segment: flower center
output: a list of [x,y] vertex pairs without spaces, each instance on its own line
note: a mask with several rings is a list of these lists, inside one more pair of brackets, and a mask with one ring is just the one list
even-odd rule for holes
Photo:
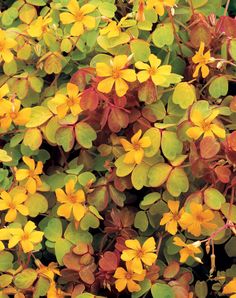
[[9,205],[8,205],[10,209],[15,209],[16,206],[15,205],[13,202],[10,202]]
[[157,70],[156,68],[152,67],[149,69],[149,73],[151,76],[156,74]]
[[24,234],[21,239],[22,240],[28,240],[29,238],[29,234],[28,233],[24,233]]
[[202,128],[205,132],[206,131],[210,130],[210,125],[212,124],[205,122],[202,123]]
[[75,103],[75,99],[73,98],[69,98],[67,101],[67,105],[70,107],[74,105]]
[[5,48],[4,43],[4,41],[1,41],[0,44],[0,51],[1,51]]
[[128,280],[132,279],[132,273],[128,272],[126,274],[126,279]]
[[199,63],[201,64],[205,64],[204,65],[208,63],[208,59],[207,59],[203,56],[202,55],[199,59]]
[[11,118],[14,119],[17,117],[17,113],[15,112],[11,112],[10,115]]
[[133,149],[136,151],[140,150],[141,148],[140,144],[138,143],[134,143],[133,145]]
[[75,16],[77,21],[82,21],[84,17],[84,14],[80,11],[78,11],[76,15],[77,16]]
[[181,218],[180,217],[178,213],[174,214],[173,213],[173,218],[176,222],[177,221]]
[[137,256],[138,258],[142,258],[144,254],[143,250],[141,249],[140,248],[137,252]]
[[118,79],[120,76],[120,70],[116,70],[118,69],[114,70],[113,69],[112,76],[114,79]]
[[76,196],[72,194],[68,196],[69,201],[74,204],[75,203],[77,202]]

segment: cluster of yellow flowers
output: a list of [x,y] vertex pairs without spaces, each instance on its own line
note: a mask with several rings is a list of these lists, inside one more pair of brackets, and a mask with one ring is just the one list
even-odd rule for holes
[[126,240],[125,244],[127,248],[122,251],[121,259],[126,262],[126,270],[122,267],[118,267],[115,272],[114,276],[116,279],[115,285],[117,290],[120,292],[124,290],[127,286],[129,292],[135,292],[140,290],[141,288],[137,282],[144,280],[146,273],[146,268],[154,264],[157,258],[155,238],[151,237],[146,240],[142,246],[141,246],[140,242],[136,239],[132,240]]

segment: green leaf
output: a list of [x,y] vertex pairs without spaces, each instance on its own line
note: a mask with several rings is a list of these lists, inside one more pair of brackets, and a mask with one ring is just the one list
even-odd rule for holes
[[149,137],[151,141],[151,146],[147,148],[144,149],[145,155],[147,157],[151,157],[155,155],[159,150],[161,141],[161,134],[159,129],[154,127],[149,129],[144,133],[143,137]]
[[194,288],[197,297],[200,298],[206,298],[208,293],[208,287],[206,282],[204,281],[200,281],[198,280],[195,285],[195,290]]
[[147,230],[148,226],[148,219],[145,211],[138,211],[135,216],[134,222],[134,226],[140,230],[141,232],[145,232]]
[[146,186],[148,181],[148,177],[147,177],[150,166],[148,164],[144,163],[137,164],[133,171],[131,177],[131,181],[135,189],[139,190],[144,186]]
[[42,89],[44,82],[41,78],[31,76],[31,77],[28,78],[28,79],[30,86],[35,92],[40,93]]
[[46,4],[44,0],[27,0],[26,2],[33,5],[38,6],[45,6]]
[[204,6],[208,1],[209,0],[192,0],[192,4],[194,9]]
[[225,250],[228,256],[231,257],[235,257],[236,255],[236,237],[234,236],[226,243],[225,248]]
[[171,46],[174,40],[174,35],[172,25],[171,23],[161,23],[163,24],[158,24],[155,30],[152,35],[152,39],[154,44],[159,48],[161,48],[165,46],[166,45]]
[[172,99],[173,103],[178,104],[182,109],[186,109],[196,101],[196,93],[195,88],[193,85],[189,84],[186,82],[182,82],[178,84],[177,85],[175,88]]
[[13,280],[13,276],[8,274],[4,274],[0,276],[0,288],[4,288],[11,284],[12,280]]
[[[113,18],[116,10],[117,10],[116,4],[115,6],[113,3],[109,3],[105,1],[100,4],[99,3],[98,9],[101,14],[101,15],[105,16],[109,18]],[[94,1],[94,4],[96,4],[96,1]]]
[[94,141],[96,139],[97,135],[95,130],[88,124],[84,122],[80,122],[76,124],[75,129],[75,134],[77,142],[83,147],[87,149],[91,148],[92,146],[92,141]]
[[235,39],[231,39],[229,42],[229,51],[230,55],[235,62],[236,60],[236,39],[234,38]]
[[35,127],[37,127],[41,125],[47,121],[52,115],[52,114],[48,108],[43,106],[36,106],[31,109],[30,121],[26,124],[26,127],[30,128]]
[[85,185],[92,182],[93,184],[96,180],[96,178],[94,174],[90,172],[85,172],[81,173],[78,177],[78,181],[82,186],[86,186]]
[[29,216],[34,217],[38,216],[40,213],[44,213],[47,211],[48,207],[48,202],[46,198],[41,194],[40,193],[37,193],[29,195],[25,203],[24,204],[28,207],[29,211]]
[[61,238],[57,240],[55,244],[55,253],[57,260],[57,261],[61,266],[64,265],[63,260],[64,255],[69,252],[72,246],[72,243],[65,239]]
[[116,170],[116,175],[119,177],[124,177],[130,174],[133,170],[135,166],[135,164],[125,164],[124,162],[125,154],[121,156],[115,161],[115,165],[117,169]]
[[[221,210],[222,212],[226,218],[230,220],[234,223],[236,223],[236,206],[234,205],[233,204],[230,208],[230,203],[224,203],[223,205],[222,203]],[[230,212],[229,211],[231,207],[231,212]],[[229,217],[229,212],[230,214],[230,215]]]
[[148,173],[148,177],[149,181],[148,182],[151,187],[158,187],[162,185],[167,179],[172,169],[173,168],[169,165],[164,163],[159,163],[151,167]]
[[225,198],[217,189],[213,188],[207,188],[204,192],[204,201],[206,205],[210,208],[214,210],[220,210],[221,207],[224,202],[225,204]]
[[17,274],[14,279],[14,284],[17,288],[21,289],[25,289],[29,288],[33,284],[37,277],[37,272],[34,270],[30,268],[28,268]]
[[175,295],[173,290],[170,286],[166,284],[156,283],[151,288],[151,293],[153,298],[175,298]]
[[134,56],[134,58],[135,62],[139,61],[143,61],[144,62],[148,61],[149,55],[151,54],[150,47],[149,43],[143,40],[139,39],[135,39],[130,42],[130,46],[131,52]]
[[44,234],[45,238],[46,238],[50,241],[55,242],[59,239],[61,239],[62,235],[62,223],[60,219],[58,218],[53,218],[51,219],[50,219],[45,229],[44,230]]
[[156,192],[152,192],[152,193],[147,194],[140,203],[140,208],[149,206],[153,204],[161,198],[161,197],[160,193]]
[[86,213],[84,217],[81,219],[80,223],[80,227],[83,231],[87,231],[90,228],[97,228],[99,227],[99,223],[100,223],[97,217],[91,213]]
[[81,229],[76,229],[74,223],[70,223],[67,227],[64,234],[65,239],[69,240],[71,243],[76,244],[77,244],[79,240],[80,242],[88,244],[92,242],[92,236],[89,232],[80,230]]
[[0,271],[4,271],[3,272],[7,270],[12,268],[13,264],[12,265],[14,257],[13,256],[10,252],[5,251],[1,251],[0,254]]
[[1,21],[3,25],[8,27],[9,26],[13,23],[13,22],[18,16],[18,10],[15,8],[13,7],[8,8],[7,10],[3,11],[1,17]]
[[74,145],[74,136],[73,127],[68,126],[66,127],[61,127],[56,131],[55,138],[58,145],[62,146],[63,150],[66,152],[67,152],[71,151]]
[[36,150],[41,146],[42,142],[42,136],[41,131],[37,128],[29,128],[31,129],[27,129],[24,136],[23,143],[24,145],[29,147],[32,151]]
[[212,97],[218,99],[216,98],[220,98],[222,96],[226,96],[228,92],[228,79],[224,76],[219,76],[214,79],[209,86],[209,92]]
[[170,160],[170,161],[175,159],[176,157],[182,153],[183,145],[183,144],[178,138],[176,133],[171,131],[164,131],[162,132],[161,147],[162,151],[165,157]]
[[151,283],[149,279],[146,279],[140,282],[139,283],[139,284],[141,288],[141,290],[137,292],[133,293],[132,292],[131,298],[136,298],[143,297],[143,294],[147,293],[150,289],[151,287]]
[[166,185],[168,191],[172,196],[177,197],[183,192],[187,192],[189,188],[189,183],[188,178],[184,170],[181,168],[175,167],[171,172],[168,178]]

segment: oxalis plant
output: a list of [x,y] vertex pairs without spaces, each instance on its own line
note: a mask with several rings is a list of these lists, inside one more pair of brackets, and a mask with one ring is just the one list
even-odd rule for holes
[[8,0],[0,2],[0,298],[53,298],[132,297],[175,298],[236,297],[236,215],[235,195],[236,191],[236,36],[235,1],[217,0],[35,0]]

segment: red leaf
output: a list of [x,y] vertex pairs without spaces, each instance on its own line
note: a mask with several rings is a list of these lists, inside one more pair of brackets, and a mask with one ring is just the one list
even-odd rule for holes
[[103,271],[115,271],[119,264],[119,259],[116,253],[109,251],[107,251],[102,255],[100,260],[99,261],[99,265]]
[[223,33],[228,37],[236,37],[236,19],[234,19],[228,16],[221,16],[218,21],[216,25],[216,32]]
[[108,117],[108,125],[112,132],[118,132],[122,129],[120,128],[125,128],[128,126],[129,122],[129,117],[127,113],[120,109],[114,108],[113,108],[110,113]]
[[216,140],[215,138],[209,136],[202,139],[200,143],[200,153],[203,158],[208,159],[212,158],[213,157],[218,153],[220,149],[220,145]]
[[178,273],[180,269],[180,266],[178,262],[176,261],[171,262],[164,270],[164,273],[163,274],[164,278],[170,279],[175,277]]
[[99,101],[99,97],[97,93],[93,88],[88,88],[90,89],[86,89],[82,94],[81,100],[80,103],[82,109],[84,110],[88,110],[92,111],[96,109],[98,105]]
[[230,169],[224,166],[218,166],[215,168],[215,172],[219,180],[223,183],[228,183],[230,180],[231,173]]

